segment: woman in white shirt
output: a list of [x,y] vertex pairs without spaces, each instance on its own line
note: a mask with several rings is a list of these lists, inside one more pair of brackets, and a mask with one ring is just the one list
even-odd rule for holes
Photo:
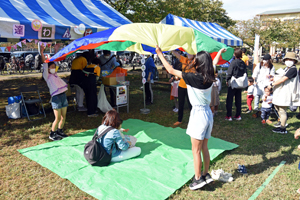
[[258,110],[259,104],[259,102],[261,98],[264,93],[264,87],[270,84],[270,78],[274,77],[275,75],[275,69],[271,61],[271,56],[268,54],[267,54],[263,57],[263,61],[258,64],[255,68],[253,72],[252,76],[254,80],[255,89],[254,92],[255,99],[254,102],[254,110]]

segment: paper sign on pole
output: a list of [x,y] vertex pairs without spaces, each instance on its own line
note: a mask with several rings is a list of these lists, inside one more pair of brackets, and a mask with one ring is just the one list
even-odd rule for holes
[[117,92],[116,96],[117,102],[116,101],[117,105],[126,104],[127,102],[127,90],[126,86],[121,86],[117,87]]

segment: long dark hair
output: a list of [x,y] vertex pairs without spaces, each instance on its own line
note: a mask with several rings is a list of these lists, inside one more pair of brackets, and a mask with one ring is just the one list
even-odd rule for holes
[[[273,66],[271,59],[269,60],[267,60],[267,66],[270,70]],[[263,65],[263,59],[260,63],[261,68]]]
[[214,82],[215,80],[214,72],[213,63],[212,59],[209,53],[205,51],[199,51],[194,59],[186,69],[185,71],[189,70],[190,71],[196,70],[195,71],[203,76],[203,84],[210,83]]

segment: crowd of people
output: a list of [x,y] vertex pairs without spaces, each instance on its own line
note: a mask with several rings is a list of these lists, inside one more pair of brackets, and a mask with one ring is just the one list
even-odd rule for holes
[[[242,92],[247,93],[247,102],[248,108],[244,113],[251,113],[254,111],[260,111],[262,123],[273,124],[269,117],[272,110],[278,113],[278,121],[272,131],[276,133],[287,134],[286,127],[287,114],[286,109],[290,106],[300,106],[299,91],[299,78],[296,66],[297,61],[296,54],[292,52],[288,52],[282,60],[286,65],[284,69],[279,69],[275,74],[275,69],[272,63],[271,56],[267,54],[263,57],[262,61],[256,65],[252,75],[248,77],[247,68],[249,64],[245,49],[236,48],[234,51],[234,59],[231,63],[227,71],[226,80],[227,90],[226,109],[227,111],[225,120],[232,121],[232,119],[241,120]],[[209,74],[218,61],[218,55],[211,64],[211,61],[203,56],[206,53],[200,52],[196,55],[189,55],[185,58],[176,51],[172,52],[182,64],[182,68],[179,70],[172,68],[164,59],[158,47],[157,49],[158,55],[164,65],[170,74],[174,75],[169,81],[173,83],[171,93],[174,97],[175,101],[175,107],[174,112],[178,112],[178,120],[174,125],[176,126],[182,123],[184,99],[187,95],[190,112],[190,116],[186,133],[191,137],[195,174],[190,185],[191,190],[200,188],[212,181],[210,174],[208,172],[209,164],[209,154],[206,146],[213,126],[213,117],[217,112],[220,103],[219,98],[219,88],[220,84],[216,68],[214,74]],[[233,80],[239,79],[247,83],[242,86],[238,87],[232,84]],[[236,113],[232,118],[232,112],[233,96],[235,101]],[[200,173],[202,169],[201,152],[204,158],[204,172]],[[295,134],[295,138],[299,137],[300,128]],[[254,109],[252,109],[252,102],[254,99]],[[222,50],[218,53],[221,53],[226,50]],[[178,106],[177,99],[180,101]],[[178,85],[178,78],[180,81]],[[261,107],[259,106],[261,101]]]
[[[172,76],[170,80],[172,84],[171,94],[174,98],[175,105],[174,112],[178,112],[178,121],[173,125],[177,126],[182,124],[184,103],[186,96],[190,111],[190,115],[186,133],[190,136],[191,140],[195,174],[189,186],[191,190],[196,190],[213,181],[209,173],[210,156],[207,145],[212,131],[214,118],[220,105],[219,94],[221,84],[216,67],[221,55],[227,50],[221,49],[213,60],[208,52],[202,51],[194,55],[188,54],[186,58],[176,51],[172,52],[181,64],[179,69],[168,63],[158,45],[155,50],[163,65]],[[299,76],[295,65],[297,61],[295,53],[288,52],[283,60],[287,67],[276,72],[272,63],[270,54],[266,54],[254,70],[252,76],[248,78],[247,71],[247,58],[244,50],[237,47],[234,51],[234,58],[228,69],[226,79],[227,91],[226,108],[227,112],[225,120],[232,121],[232,119],[241,120],[242,92],[247,93],[247,102],[248,108],[244,113],[250,113],[254,110],[261,111],[262,123],[273,123],[268,119],[273,108],[278,112],[279,121],[272,131],[277,133],[286,134],[287,106],[300,106],[299,97]],[[109,51],[104,51],[103,56],[91,60],[88,52],[84,53],[73,61],[70,83],[76,87],[78,104],[80,111],[87,110],[89,117],[97,116],[96,112],[97,98],[96,81],[99,77],[102,70],[109,70],[118,65],[115,58],[111,56]],[[135,147],[136,137],[124,135],[129,129],[122,129],[122,121],[118,113],[114,110],[110,110],[104,116],[101,124],[97,130],[98,136],[108,127],[114,127],[97,141],[112,158],[110,162],[118,162],[138,156],[141,152],[141,148]],[[51,96],[51,102],[55,117],[51,130],[49,138],[53,140],[58,140],[68,136],[63,133],[63,128],[66,117],[66,112],[68,104],[65,93],[68,85],[55,73],[55,62],[43,63],[44,70],[43,76],[49,88]],[[151,87],[153,72],[155,65],[150,55],[144,64],[149,68],[146,72],[146,98],[147,104],[153,104],[153,95]],[[236,114],[232,117],[233,98],[235,100]],[[83,97],[85,93],[87,109],[83,108]],[[43,54],[44,47],[42,45],[41,49],[42,61],[46,60]],[[295,138],[299,138],[300,130],[296,131]],[[202,164],[201,153],[203,157],[204,170],[202,172]],[[237,80],[244,83],[232,83]],[[251,108],[254,99],[254,109]],[[262,101],[260,109],[260,101]]]

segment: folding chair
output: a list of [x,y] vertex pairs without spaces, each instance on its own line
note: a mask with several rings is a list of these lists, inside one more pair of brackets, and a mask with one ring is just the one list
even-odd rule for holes
[[[30,115],[31,116],[39,115],[40,113],[41,108],[42,108],[44,116],[44,118],[46,118],[46,114],[44,109],[38,88],[38,86],[37,85],[33,85],[28,87],[24,86],[19,88],[19,89],[21,93],[22,99],[22,105],[24,106],[26,113],[27,116],[29,121],[33,121],[30,119]],[[38,112],[33,114],[30,114],[27,108],[26,104],[29,105],[33,104],[37,104],[39,105]],[[33,119],[35,120],[42,119],[42,116],[41,118]],[[32,96],[33,94],[36,97],[32,98]],[[31,96],[29,96],[30,94]]]

